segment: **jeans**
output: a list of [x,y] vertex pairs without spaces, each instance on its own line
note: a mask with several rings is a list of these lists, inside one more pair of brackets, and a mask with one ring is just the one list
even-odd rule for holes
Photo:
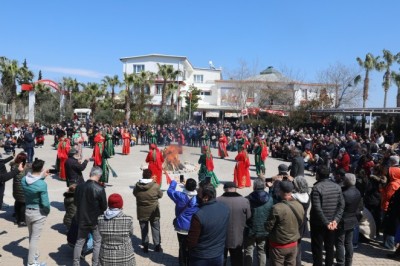
[[0,182],[0,210],[2,210],[3,201],[5,188],[5,184],[6,183]]
[[40,236],[46,220],[46,216],[45,216],[41,214],[39,209],[32,209],[28,208],[27,210],[26,208],[26,221],[28,229],[29,235],[29,247],[28,260],[28,264],[32,264],[35,263],[35,257],[39,256],[38,247]]
[[179,246],[179,266],[187,266],[188,264],[188,252],[186,243],[187,235],[177,233],[177,235]]
[[335,245],[336,249],[336,261],[338,266],[346,265],[347,266],[351,266],[352,264],[353,252],[353,229],[347,230],[339,229],[336,233],[336,241]]
[[160,221],[158,220],[154,220],[156,221],[139,221],[140,226],[141,230],[142,244],[144,246],[148,246],[149,242],[148,234],[149,228],[149,222],[151,226],[151,227],[153,242],[153,243],[155,246],[160,245],[161,240],[160,229]]
[[313,266],[323,266],[323,248],[325,248],[325,266],[333,266],[334,254],[335,232],[329,229],[325,226],[313,225],[311,223],[311,242],[313,261]]
[[78,235],[73,254],[73,266],[80,266],[80,257],[82,253],[82,249],[84,245],[89,234],[90,233],[92,233],[93,237],[93,249],[92,262],[92,266],[98,266],[99,264],[99,256],[101,244],[101,236],[98,230],[97,225],[94,229],[84,228],[79,228],[78,231]]
[[234,248],[225,248],[224,253],[224,266],[227,264],[228,251],[229,251],[231,264],[233,266],[243,266],[243,247],[241,246]]
[[220,256],[214,258],[210,258],[206,259],[200,258],[190,257],[189,261],[189,265],[192,266],[221,266],[223,265],[224,257],[222,253]]
[[33,161],[34,153],[34,149],[32,146],[31,148],[27,148],[25,149],[27,154],[27,163],[32,163]]
[[282,265],[289,266],[295,266],[296,262],[297,246],[293,247],[287,248],[274,248],[270,247],[269,253],[270,253],[269,265],[272,266],[284,266]]
[[250,237],[246,237],[244,241],[245,257],[245,261],[244,265],[248,266],[252,266],[253,264],[253,258],[254,246],[256,246],[257,247],[258,263],[259,266],[265,266],[266,264],[266,254],[265,249],[266,239],[265,237],[259,238]]

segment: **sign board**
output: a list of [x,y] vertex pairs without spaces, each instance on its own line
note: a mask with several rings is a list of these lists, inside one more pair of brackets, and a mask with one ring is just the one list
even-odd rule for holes
[[206,112],[206,116],[205,114],[206,117],[219,118],[219,113],[218,111],[214,112],[216,111],[210,111]]

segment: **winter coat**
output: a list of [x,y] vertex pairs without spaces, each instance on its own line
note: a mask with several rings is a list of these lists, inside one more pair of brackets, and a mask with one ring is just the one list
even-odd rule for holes
[[302,157],[301,156],[297,156],[292,159],[292,163],[289,168],[290,172],[290,176],[294,177],[299,176],[304,176],[304,161]]
[[30,173],[26,173],[28,174],[22,178],[21,182],[23,189],[25,198],[26,208],[32,208],[39,209],[41,214],[47,216],[50,211],[50,205],[48,196],[47,183],[45,182],[43,177],[39,176],[34,176]]
[[344,200],[342,192],[340,186],[328,179],[322,179],[315,183],[312,189],[311,196],[311,200],[312,204],[310,214],[310,224],[317,226],[325,226],[334,220],[339,223],[342,217],[344,209]]
[[301,239],[302,238],[309,232],[308,224],[307,222],[308,220],[307,215],[308,209],[310,205],[311,202],[310,197],[308,193],[293,193],[292,195],[293,199],[296,199],[303,207],[304,211],[303,222],[299,229]]
[[72,192],[68,191],[64,193],[64,204],[65,212],[63,220],[63,224],[68,228],[70,228],[72,221],[76,213],[77,209],[77,208],[74,203],[74,192]]
[[389,202],[391,198],[394,194],[400,187],[400,166],[391,166],[393,167],[389,167],[389,173],[388,171],[389,178],[389,182],[383,190],[382,193],[382,197],[381,208],[386,212],[389,205]]
[[184,233],[188,232],[190,228],[190,224],[193,214],[197,212],[199,208],[197,202],[197,197],[196,199],[197,191],[188,191],[184,190],[184,192],[176,191],[177,181],[173,180],[170,185],[167,192],[168,196],[174,201],[175,205],[175,214],[176,218],[174,220],[174,226],[176,231]]
[[69,156],[65,163],[66,178],[67,178],[69,185],[74,184],[81,184],[85,182],[83,176],[82,171],[84,171],[87,165],[88,161],[89,160],[85,160],[81,163],[75,158],[73,156]]
[[162,197],[164,193],[160,190],[160,186],[151,179],[140,179],[136,184],[135,189],[134,187],[133,193],[136,198],[137,212],[137,219],[140,221],[154,221],[160,219],[160,212],[158,199]]
[[247,219],[251,218],[251,212],[249,200],[243,197],[237,192],[225,192],[221,196],[217,198],[217,202],[221,202],[225,204],[229,207],[230,211],[226,241],[226,248],[236,248],[242,245],[243,241],[244,227],[245,229]]
[[136,265],[131,238],[133,234],[133,219],[131,216],[125,215],[122,211],[116,216],[112,218],[107,218],[107,211],[98,217],[98,229],[101,236],[101,242],[99,261],[99,265],[116,266],[132,266]]
[[358,220],[357,217],[360,216],[361,211],[360,207],[361,199],[361,195],[358,189],[354,186],[350,186],[350,187],[344,189],[343,192],[343,196],[345,203],[344,211],[343,214],[342,219],[338,226],[342,227],[345,231],[352,229],[358,224]]
[[94,229],[97,225],[97,220],[98,216],[102,214],[107,208],[107,202],[105,190],[100,184],[93,180],[89,179],[84,183],[77,186],[75,192],[74,199],[74,203],[77,208],[76,215],[76,219],[78,222],[78,227],[85,229]]
[[265,228],[265,224],[271,212],[273,204],[273,198],[266,191],[262,190],[255,190],[245,198],[249,200],[251,212],[251,217],[247,221],[247,227],[245,230],[245,236],[257,238],[262,238],[267,237],[268,233]]
[[[301,224],[299,224],[299,218],[301,219],[301,223],[303,222],[304,210],[301,204],[295,200],[290,201],[283,201],[274,205],[265,226],[267,231],[269,232],[269,238],[270,242],[278,244],[287,244],[297,242],[300,238],[299,228]],[[289,204],[292,208],[288,207]],[[296,215],[298,215],[298,219]],[[293,212],[292,207],[294,210]]]
[[[26,166],[25,167],[24,171],[23,171],[16,175],[13,179],[13,196],[15,200],[15,201],[23,203],[25,203],[25,198],[23,188],[21,182],[22,179],[31,169]],[[10,164],[12,172],[13,171],[16,169],[18,169],[19,165],[14,162],[11,162]]]

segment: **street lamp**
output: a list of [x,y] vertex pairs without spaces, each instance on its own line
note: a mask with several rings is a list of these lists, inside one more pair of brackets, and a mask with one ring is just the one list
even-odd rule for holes
[[191,119],[191,106],[192,96],[192,92],[189,92],[189,122]]

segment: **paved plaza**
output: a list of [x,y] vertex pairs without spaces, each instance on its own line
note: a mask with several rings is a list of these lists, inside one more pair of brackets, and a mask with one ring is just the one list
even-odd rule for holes
[[[148,150],[148,145],[139,145],[132,148],[129,156],[121,155],[122,146],[116,147],[116,155],[108,161],[118,174],[117,178],[110,177],[106,190],[107,196],[113,193],[120,193],[124,200],[124,212],[134,218],[134,235],[132,239],[136,255],[137,265],[178,265],[178,242],[172,223],[174,216],[174,204],[168,197],[166,193],[167,185],[164,177],[162,187],[165,192],[163,197],[160,201],[161,217],[161,232],[163,253],[152,252],[154,247],[150,245],[150,252],[146,254],[141,251],[140,244],[140,229],[136,217],[136,208],[135,199],[132,193],[133,187],[141,176],[141,167],[144,163]],[[55,177],[48,177],[47,180],[51,210],[46,222],[45,228],[40,239],[40,261],[46,262],[48,266],[65,265],[72,265],[72,248],[67,245],[66,236],[66,230],[62,222],[64,213],[63,194],[66,190],[65,182],[59,180]],[[19,227],[14,224],[13,212],[12,181],[9,181],[6,185],[4,201],[9,207],[0,212],[0,261],[0,265],[25,265],[28,252],[27,227]],[[360,243],[359,248],[355,250],[353,265],[400,265],[400,261],[385,259],[387,251],[378,248],[378,243]],[[230,157],[224,160],[217,158],[217,150],[213,148],[215,172],[222,183],[233,180],[234,158],[236,153],[230,153]],[[52,168],[55,163],[56,151],[50,146],[52,137],[48,135],[44,147],[35,149],[35,156],[46,161],[45,168]],[[184,147],[183,153],[180,157],[181,162],[188,162],[196,165],[200,154],[200,148],[194,148]],[[282,163],[290,164],[269,157],[266,163],[268,177],[277,174],[277,166]],[[312,265],[310,238],[305,238],[305,246],[306,254],[303,259],[304,265]],[[81,261],[81,265],[91,265],[91,255],[87,255],[86,261]],[[91,156],[92,149],[84,148],[84,158]],[[197,172],[185,173],[185,178],[191,177],[197,179]],[[251,187],[238,191],[245,196],[251,192]],[[218,196],[224,193],[221,184],[216,191]],[[251,176],[255,178],[255,167],[251,166]],[[310,184],[314,183],[314,177],[306,176]],[[86,179],[91,167],[89,165],[84,174]],[[252,163],[254,163],[254,156],[250,155]]]

